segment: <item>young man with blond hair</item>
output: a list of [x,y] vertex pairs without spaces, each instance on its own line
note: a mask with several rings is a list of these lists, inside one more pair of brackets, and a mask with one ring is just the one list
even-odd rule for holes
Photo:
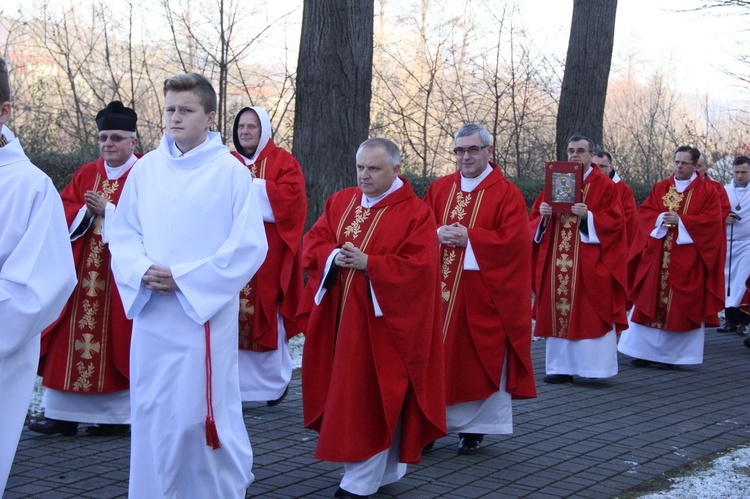
[[243,420],[238,378],[238,334],[239,292],[263,263],[267,247],[260,210],[249,171],[232,157],[218,133],[209,131],[216,114],[216,93],[204,75],[188,73],[169,78],[164,85],[166,131],[157,150],[147,153],[133,168],[115,213],[110,241],[114,272],[127,316],[134,320],[131,348],[131,393],[132,437],[129,497],[188,497],[242,498],[252,480],[252,451]]

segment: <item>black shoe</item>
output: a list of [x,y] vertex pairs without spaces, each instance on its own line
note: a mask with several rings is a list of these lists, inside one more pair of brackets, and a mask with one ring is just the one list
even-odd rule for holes
[[544,377],[544,382],[550,384],[573,383],[573,375],[557,374],[549,374]]
[[422,455],[424,455],[432,451],[434,447],[434,445],[436,441],[432,441],[423,447],[422,451]]
[[460,441],[459,443],[458,454],[463,455],[470,455],[475,453],[479,450],[481,442],[483,441],[483,434],[459,433]]
[[727,321],[721,326],[722,327],[717,328],[717,332],[736,332],[737,330],[737,325],[731,322]]
[[747,336],[747,326],[741,324],[737,326],[736,330],[736,334],[737,334],[741,336]]
[[289,385],[288,384],[283,393],[279,398],[275,400],[267,401],[267,405],[270,407],[273,407],[280,404],[286,397],[288,394],[289,389]]
[[95,424],[88,427],[85,430],[87,434],[95,436],[109,436],[119,434],[127,431],[130,425],[122,424]]
[[634,367],[648,367],[652,365],[654,363],[651,361],[635,358],[631,360],[630,364]]
[[679,370],[680,366],[675,364],[663,363],[655,363],[657,368],[663,370]]
[[339,487],[337,491],[335,492],[334,497],[338,498],[365,499],[369,498],[369,495],[358,495],[347,491]]
[[28,425],[28,429],[35,432],[50,435],[57,434],[61,434],[65,436],[73,436],[77,434],[78,423],[76,422],[63,421],[49,418],[44,419],[46,420],[33,422]]
[[744,345],[748,348],[750,348],[750,337],[746,337],[744,341]]

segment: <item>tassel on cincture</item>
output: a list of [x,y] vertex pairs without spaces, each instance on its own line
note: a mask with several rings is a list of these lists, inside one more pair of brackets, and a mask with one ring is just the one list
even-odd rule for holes
[[221,447],[216,426],[215,422],[208,417],[207,416],[205,426],[206,424],[206,442],[208,446],[212,447],[213,451],[222,448]]
[[207,321],[204,325],[206,351],[205,355],[206,375],[206,398],[207,414],[205,426],[206,428],[206,442],[214,451],[221,447],[214,417],[212,398],[212,363],[210,345],[210,325]]

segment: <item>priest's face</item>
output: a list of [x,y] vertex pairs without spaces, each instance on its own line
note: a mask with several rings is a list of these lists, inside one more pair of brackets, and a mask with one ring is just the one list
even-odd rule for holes
[[169,90],[165,97],[165,119],[167,131],[181,152],[186,153],[204,142],[209,129],[213,124],[216,112],[212,111],[207,113],[202,104],[201,99],[197,92],[191,90],[185,91],[177,91]]
[[247,110],[240,115],[237,124],[237,136],[240,144],[244,149],[247,155],[250,156],[254,155],[260,140],[261,130],[261,126],[259,118],[256,112],[252,110]]
[[591,164],[598,166],[601,172],[607,176],[609,176],[612,170],[611,162],[606,156],[602,155],[595,155],[591,161]]
[[750,181],[750,164],[746,163],[735,165],[733,167],[733,178],[735,183],[737,187],[743,187],[747,186]]
[[691,154],[686,151],[675,153],[674,168],[674,176],[676,180],[687,180],[691,178],[696,168],[696,165],[693,161]]
[[567,152],[568,161],[584,163],[584,172],[589,170],[592,159],[593,153],[590,148],[588,140],[576,140],[568,143]]
[[360,149],[356,157],[357,179],[358,186],[367,197],[376,197],[386,192],[391,186],[400,171],[400,165],[391,166],[388,162],[385,148],[378,146],[367,146]]
[[98,140],[99,152],[102,157],[110,167],[119,167],[126,163],[133,154],[137,144],[137,139],[134,132],[119,130],[101,130],[98,134]]
[[478,133],[460,137],[455,140],[454,154],[456,159],[457,167],[465,178],[475,178],[484,172],[489,162],[493,149],[493,145],[484,145],[481,140]]

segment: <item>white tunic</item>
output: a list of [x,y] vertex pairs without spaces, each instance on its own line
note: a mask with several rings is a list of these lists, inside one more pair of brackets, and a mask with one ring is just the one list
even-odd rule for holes
[[725,186],[731,207],[731,211],[739,215],[743,219],[727,226],[727,249],[725,269],[725,282],[727,286],[725,290],[725,307],[738,307],[746,289],[745,283],[750,273],[750,185],[743,187],[736,187],[733,182]]
[[[132,437],[129,497],[134,498],[243,498],[252,478],[252,452],[242,416],[237,363],[239,292],[264,261],[267,247],[260,210],[248,170],[229,154],[218,133],[210,132],[206,142],[181,157],[173,157],[174,143],[166,133],[158,149],[147,154],[136,164],[128,178],[114,216],[110,237],[113,271],[127,316],[134,320],[130,358]],[[212,377],[212,404],[221,448],[214,450],[206,444],[207,392],[206,350],[204,324],[209,322]],[[156,294],[142,286],[141,278],[152,264],[170,268],[179,290],[168,295]]]
[[40,332],[58,317],[76,284],[76,276],[61,199],[50,179],[29,162],[19,142],[7,128],[0,127],[0,131],[8,140],[8,144],[0,149],[0,258],[0,319],[3,325],[0,331],[0,476],[0,496],[4,490],[32,395],[40,349]]

